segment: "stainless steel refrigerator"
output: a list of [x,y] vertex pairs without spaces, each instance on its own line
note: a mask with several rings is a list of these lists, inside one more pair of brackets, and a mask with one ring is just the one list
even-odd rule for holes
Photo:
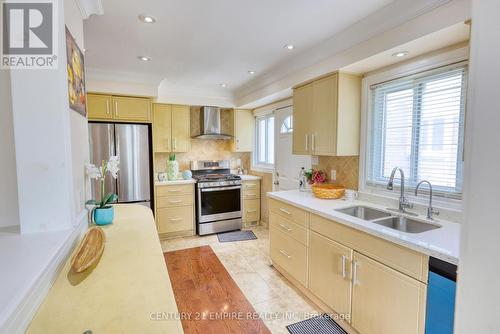
[[[118,203],[136,203],[151,207],[151,188],[150,181],[151,177],[150,158],[150,150],[149,129],[148,125],[136,124],[89,123],[89,133],[91,157],[91,163],[100,166],[103,160],[108,160],[110,156],[116,155],[119,156],[120,161],[118,177],[116,180],[109,174],[106,179],[106,192],[115,192],[118,196]],[[92,180],[92,192],[93,198],[100,199],[98,180]]]

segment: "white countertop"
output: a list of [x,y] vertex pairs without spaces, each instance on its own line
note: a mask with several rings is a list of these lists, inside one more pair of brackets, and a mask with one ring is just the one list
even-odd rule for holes
[[[434,223],[441,225],[441,228],[419,233],[408,233],[399,231],[367,221],[336,211],[334,210],[357,205],[364,205],[384,210],[387,209],[385,207],[365,201],[326,200],[315,198],[311,192],[301,192],[297,190],[292,190],[288,191],[270,192],[266,195],[271,198],[285,202],[331,220],[395,243],[454,264],[458,264],[459,254],[460,224],[436,219]],[[417,219],[426,220],[424,216],[418,216]]]
[[238,175],[241,177],[242,181],[248,181],[257,180],[261,180],[261,177],[260,176],[250,175]]
[[183,180],[185,179],[177,179],[179,180],[165,181],[155,181],[155,186],[175,185],[186,184],[192,184],[197,182],[193,179]]

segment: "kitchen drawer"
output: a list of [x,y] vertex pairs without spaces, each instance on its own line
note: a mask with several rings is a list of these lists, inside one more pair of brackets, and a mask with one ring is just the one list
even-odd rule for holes
[[281,230],[271,226],[270,229],[270,254],[273,262],[281,267],[296,280],[300,282],[303,286],[307,286],[307,247],[287,235]]
[[310,221],[310,228],[318,233],[355,250],[392,268],[416,279],[422,282],[426,283],[428,278],[428,256],[423,254],[371,235],[353,229],[343,225],[316,215],[311,214]]
[[185,206],[183,207],[159,208],[157,210],[157,217],[158,233],[167,233],[191,230],[193,229],[193,208],[190,206]]
[[245,199],[251,199],[260,198],[261,196],[261,192],[260,181],[244,181],[243,184],[243,195]]
[[190,194],[186,195],[170,195],[166,197],[158,197],[157,202],[157,207],[160,208],[172,207],[187,206],[192,206],[194,202],[194,194]]
[[243,215],[243,221],[246,222],[250,222],[259,221],[260,219],[260,199],[245,199],[244,202],[243,206],[244,210]]
[[301,226],[308,229],[309,221],[309,214],[308,212],[293,206],[273,199],[269,199],[269,211],[276,213]]
[[308,246],[307,230],[301,226],[273,212],[272,211],[269,218],[270,226],[282,231],[286,235],[287,235],[296,240],[304,245]]
[[194,194],[194,185],[192,184],[187,184],[183,185],[173,185],[157,186],[156,189],[157,189],[156,193],[158,197],[175,195],[186,194]]

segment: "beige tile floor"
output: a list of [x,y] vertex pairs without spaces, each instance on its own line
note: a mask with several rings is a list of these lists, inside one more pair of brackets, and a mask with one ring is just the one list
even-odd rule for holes
[[219,243],[216,235],[189,237],[162,241],[162,247],[164,252],[207,245],[211,246],[218,257],[254,308],[261,316],[267,327],[274,333],[288,333],[285,326],[318,314],[321,311],[296,289],[275,269],[270,265],[269,254],[269,230],[261,226],[252,228],[258,238],[257,240],[223,243]]

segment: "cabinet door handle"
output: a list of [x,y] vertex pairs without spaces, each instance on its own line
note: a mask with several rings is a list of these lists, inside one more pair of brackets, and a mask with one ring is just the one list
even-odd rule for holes
[[288,215],[292,215],[290,214],[292,213],[287,210],[283,208],[280,208],[280,211]]
[[281,228],[289,232],[292,231],[292,228],[290,228],[287,226],[283,224],[279,224]]
[[305,138],[305,151],[308,151],[308,136],[306,133]]
[[176,138],[173,138],[173,149],[175,152],[176,148],[176,142],[177,144]]
[[246,184],[245,187],[248,188],[252,188],[256,187],[256,184]]
[[108,114],[110,114],[109,105],[109,100],[106,100],[106,114],[110,115]]
[[115,116],[118,116],[119,111],[118,110],[118,104],[116,100],[115,103]]
[[181,191],[179,190],[168,190],[168,192],[176,193]]
[[254,209],[252,210],[247,210],[247,213],[253,213],[258,211]]
[[315,151],[315,135],[313,134],[311,134],[311,150],[314,151]]
[[358,276],[358,265],[357,261],[353,261],[352,265],[353,269],[352,268],[353,272],[352,277],[353,285],[359,285]]
[[176,221],[180,221],[183,219],[179,218],[170,218],[172,219],[168,219],[173,222]]
[[279,249],[280,253],[289,259],[292,257],[288,254],[288,253],[283,250],[280,249],[280,251]]
[[344,255],[342,255],[341,260],[341,268],[342,276],[345,280],[346,276],[346,256]]
[[169,201],[170,205],[171,204],[181,203],[183,201],[181,200],[172,200],[174,201]]
[[255,197],[258,196],[254,193],[247,193],[246,196],[249,197]]

